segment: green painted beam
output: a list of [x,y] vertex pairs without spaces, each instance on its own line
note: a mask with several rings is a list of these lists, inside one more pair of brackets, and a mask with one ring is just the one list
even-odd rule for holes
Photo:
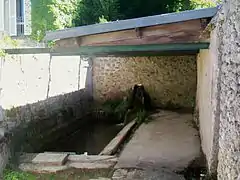
[[189,51],[188,52],[194,51],[196,52],[201,49],[208,49],[209,47],[209,43],[184,43],[180,44],[164,44],[142,45],[133,45],[111,46],[85,46],[74,48],[58,48],[54,49],[46,48],[34,48],[12,49],[6,49],[7,54],[37,54],[50,53],[53,55],[62,55],[60,56],[69,55],[114,55],[123,54],[125,53],[129,55],[134,54],[138,54],[138,53],[142,54],[152,52],[152,53],[161,52],[166,52],[170,54],[173,52]]

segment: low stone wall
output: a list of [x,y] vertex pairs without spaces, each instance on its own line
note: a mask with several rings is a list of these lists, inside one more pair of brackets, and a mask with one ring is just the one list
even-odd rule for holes
[[10,109],[10,108],[34,103],[40,100],[45,100],[46,98],[64,94],[79,90],[85,88],[87,77],[87,69],[88,63],[87,59],[84,59],[79,56],[52,56],[49,54],[34,54],[35,49],[34,48],[32,54],[18,54],[10,55],[10,54],[3,58],[0,58],[0,105],[5,109]]
[[[217,60],[215,50],[214,52],[215,46],[214,39],[212,39],[212,43],[209,50],[201,50],[198,56],[197,62],[198,66],[198,78],[197,91],[196,108],[198,115],[198,120],[197,124],[198,124],[201,141],[202,150],[205,155],[207,162],[208,170],[211,175],[217,175],[217,158],[219,147],[218,143],[219,133],[219,123],[217,115],[218,114],[217,109],[217,102],[216,104],[217,96],[217,84],[214,80],[217,76],[218,72],[217,67]],[[216,37],[215,35],[211,38]]]
[[240,149],[240,75],[240,37],[240,0],[232,0],[230,1],[223,1],[223,6],[219,13],[219,17],[217,25],[215,23],[216,36],[218,40],[217,48],[219,73],[218,80],[219,90],[218,94],[219,116],[219,141],[218,164],[218,180],[235,180],[239,177],[240,171],[240,155],[239,157]]
[[239,178],[240,170],[240,111],[240,92],[239,90],[240,80],[239,76],[240,72],[240,58],[239,54],[240,50],[239,44],[240,44],[239,34],[240,30],[240,0],[233,0],[231,1],[223,1],[222,7],[212,21],[209,27],[211,37],[210,40],[210,48],[208,52],[204,51],[200,52],[198,75],[199,77],[198,81],[200,89],[198,87],[198,104],[200,121],[200,130],[202,142],[202,148],[206,156],[207,161],[210,174],[217,175],[217,179],[222,180],[235,180]]
[[18,107],[5,112],[8,117],[8,121],[2,122],[1,134],[0,155],[0,171],[4,168],[8,161],[10,156],[13,161],[18,158],[18,152],[39,152],[43,146],[56,140],[63,135],[65,135],[72,132],[75,129],[72,127],[79,128],[78,124],[79,125],[85,121],[84,117],[91,111],[92,101],[87,90],[83,89],[83,90],[78,91],[58,96],[52,97],[42,101],[36,103]]
[[123,96],[130,87],[131,89],[135,83],[142,83],[146,88],[155,103],[161,106],[171,106],[191,108],[194,106],[196,91],[197,68],[196,63],[196,56],[159,56],[157,57],[98,57],[93,60],[93,80],[94,98],[98,101],[103,101],[109,98],[113,98]]

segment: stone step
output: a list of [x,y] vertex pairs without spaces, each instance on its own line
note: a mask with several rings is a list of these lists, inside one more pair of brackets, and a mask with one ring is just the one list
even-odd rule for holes
[[47,166],[43,164],[37,164],[27,163],[23,163],[19,165],[19,169],[25,172],[27,172],[39,174],[48,174],[61,172],[65,170],[68,170],[69,168],[69,167],[65,165],[63,166]]
[[89,170],[96,171],[98,171],[106,169],[113,169],[114,165],[115,167],[116,162],[106,162],[102,161],[104,162],[95,162],[91,163],[83,162],[70,162],[65,164],[65,165],[59,166],[40,164],[27,163],[23,163],[19,165],[19,169],[25,172],[29,172],[39,174],[48,174],[61,172],[65,171],[76,170],[84,170],[80,172],[83,172],[85,169],[88,173]]
[[113,169],[113,168],[116,164],[118,159],[114,156],[110,156],[88,155],[70,155],[66,153],[55,153],[51,152],[49,153],[44,152],[46,153],[34,154],[24,154],[21,158],[20,164],[19,168],[24,171],[29,172],[40,174],[43,173],[56,173],[60,171],[62,172],[62,171],[74,169],[89,170],[93,170]]
[[65,164],[67,162],[69,154],[65,153],[39,153],[32,161],[33,164],[39,164],[53,166],[61,166]]

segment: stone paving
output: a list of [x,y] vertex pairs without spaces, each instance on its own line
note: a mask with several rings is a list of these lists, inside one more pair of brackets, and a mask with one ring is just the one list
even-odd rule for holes
[[184,177],[181,176],[169,170],[162,168],[157,170],[147,169],[143,170],[137,169],[129,169],[131,170],[124,169],[119,169],[115,171],[113,176],[112,179],[113,180],[184,180]]
[[193,127],[191,114],[182,114],[173,112],[165,111],[160,111],[151,117],[152,121],[146,124],[142,124],[137,130],[132,138],[126,146],[120,156],[117,165],[114,167],[117,169],[134,168],[132,169],[157,169],[166,168],[173,171],[180,171],[187,167],[193,160],[197,158],[201,155],[200,150],[200,142],[197,130]]

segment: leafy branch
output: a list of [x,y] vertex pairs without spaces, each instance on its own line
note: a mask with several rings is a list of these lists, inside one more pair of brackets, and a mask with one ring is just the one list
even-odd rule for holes
[[0,57],[5,57],[6,55],[5,49],[8,48],[16,48],[18,46],[18,42],[17,41],[12,39],[10,36],[2,34],[2,36],[0,40]]

